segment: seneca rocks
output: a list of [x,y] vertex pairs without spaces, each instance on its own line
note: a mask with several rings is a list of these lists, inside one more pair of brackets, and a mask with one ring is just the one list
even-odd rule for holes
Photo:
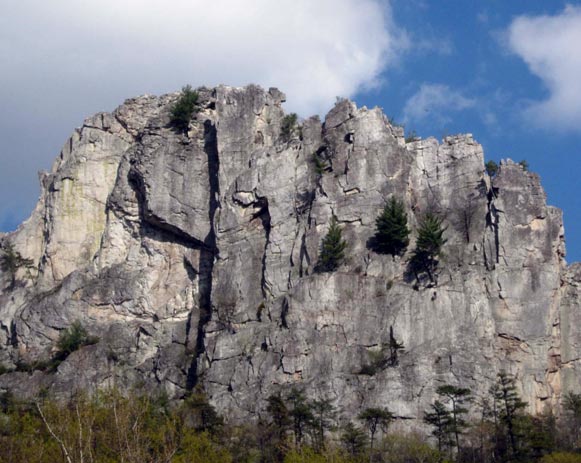
[[[492,179],[485,173],[482,147],[469,135],[447,136],[441,144],[433,138],[406,143],[402,128],[391,125],[380,109],[357,108],[353,101],[339,100],[322,123],[317,116],[303,121],[290,137],[281,137],[284,93],[255,86],[236,88],[199,89],[199,108],[185,134],[170,126],[170,111],[180,94],[131,98],[112,113],[100,113],[86,120],[65,144],[50,173],[41,174],[42,195],[31,217],[14,232],[0,237],[36,265],[30,276],[22,269],[12,290],[8,274],[0,274],[0,363],[9,370],[51,358],[60,332],[78,320],[101,341],[72,353],[55,371],[13,371],[0,375],[0,389],[31,397],[44,388],[59,396],[78,389],[107,387],[161,389],[176,399],[201,384],[218,410],[234,421],[263,414],[267,396],[293,385],[303,387],[309,398],[331,397],[349,419],[369,406],[386,406],[410,426],[419,426],[438,386],[449,383],[471,388],[476,395],[485,395],[500,369],[514,374],[530,412],[557,411],[565,391],[579,392],[581,373],[581,266],[566,266],[561,211],[548,205],[537,175],[508,160],[501,163],[498,174]],[[406,272],[419,220],[428,211],[436,211],[444,218],[446,243],[435,283],[413,279]],[[376,254],[368,248],[377,217],[387,199],[394,194],[404,201],[412,234],[408,252],[400,257]],[[335,273],[315,273],[320,244],[335,214],[348,244],[345,261]],[[404,345],[396,365],[366,376],[360,372],[391,335]]]

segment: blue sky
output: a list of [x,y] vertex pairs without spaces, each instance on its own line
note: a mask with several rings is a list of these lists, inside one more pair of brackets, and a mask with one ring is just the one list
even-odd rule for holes
[[483,145],[487,159],[527,159],[531,170],[540,174],[550,204],[563,208],[569,261],[581,261],[581,189],[577,177],[581,171],[581,84],[581,5],[580,1],[462,0],[277,0],[275,9],[270,0],[166,0],[103,0],[99,2],[15,0],[0,0],[3,12],[0,18],[0,163],[0,231],[10,231],[29,215],[38,197],[37,170],[48,169],[72,130],[87,116],[97,111],[113,109],[126,98],[145,93],[159,94],[180,89],[182,85],[242,85],[253,82],[267,87],[275,85],[287,93],[286,108],[303,116],[326,113],[338,96],[350,97],[360,105],[383,107],[386,113],[424,137],[469,132]]
[[[503,0],[476,1],[446,0],[439,2],[399,0],[393,3],[394,22],[404,28],[410,35],[411,49],[403,55],[397,67],[389,70],[389,82],[380,88],[355,97],[360,104],[381,106],[398,121],[405,121],[406,130],[414,130],[423,137],[432,136],[439,138],[446,134],[469,132],[483,145],[486,158],[498,161],[504,158],[529,161],[530,170],[539,174],[550,204],[563,209],[567,247],[567,262],[581,261],[581,98],[577,93],[576,107],[563,107],[563,120],[545,121],[543,115],[544,108],[537,104],[551,98],[551,91],[546,82],[533,72],[522,56],[516,53],[510,43],[510,28],[517,17],[557,19],[562,16],[567,5],[574,9],[575,2]],[[578,41],[564,40],[580,73],[577,85],[581,94],[581,11],[578,11],[576,24]],[[533,27],[532,33],[543,34],[543,24],[539,24],[539,30]],[[427,40],[426,46],[412,47],[421,40]],[[445,101],[454,103],[437,105],[439,95]],[[411,100],[416,103],[413,110],[405,105]],[[540,112],[539,121],[530,112],[534,110]],[[414,98],[421,94],[423,87],[426,100]],[[551,113],[546,118],[556,118]]]

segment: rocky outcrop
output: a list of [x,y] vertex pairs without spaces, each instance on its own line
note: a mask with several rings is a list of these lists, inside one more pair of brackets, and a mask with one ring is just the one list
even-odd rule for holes
[[[107,386],[161,388],[177,399],[201,383],[217,408],[234,420],[262,414],[267,395],[297,384],[311,397],[331,397],[351,417],[367,406],[388,406],[396,415],[418,425],[438,386],[449,382],[471,388],[475,394],[485,395],[500,369],[514,374],[532,413],[557,408],[564,392],[578,389],[581,357],[580,271],[577,264],[566,268],[561,211],[548,206],[538,176],[507,160],[493,179],[485,173],[482,147],[469,135],[405,142],[402,128],[393,126],[379,109],[358,108],[348,100],[340,100],[322,122],[316,117],[304,120],[290,138],[281,137],[284,95],[276,89],[240,88],[199,89],[199,109],[185,134],[171,127],[169,113],[179,94],[131,99],[111,114],[99,114],[85,121],[68,141],[50,173],[41,176],[42,196],[30,219],[15,232],[0,239],[11,242],[23,256],[33,259],[37,270],[27,279],[22,271],[14,288],[8,289],[8,275],[1,275],[4,289],[0,296],[0,360],[7,368],[51,357],[60,332],[78,319],[101,341],[72,353],[54,372],[16,371],[0,375],[0,387],[27,396],[47,387],[56,394],[75,389]],[[447,241],[435,281],[410,276],[408,263],[419,219],[429,211],[444,217]],[[404,200],[413,232],[409,251],[401,257],[376,254],[369,246],[378,214],[391,194]],[[333,273],[315,272],[319,248],[332,216],[336,216],[348,244],[346,261]],[[396,364],[368,375],[361,371],[389,340],[391,334],[404,345]]]

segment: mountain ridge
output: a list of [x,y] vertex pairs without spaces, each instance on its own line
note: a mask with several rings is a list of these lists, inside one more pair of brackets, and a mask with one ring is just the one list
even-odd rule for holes
[[[330,397],[353,417],[364,407],[389,404],[395,414],[421,424],[422,413],[433,400],[438,385],[456,382],[484,395],[501,369],[515,375],[530,412],[558,411],[561,398],[566,391],[578,392],[581,331],[577,332],[581,264],[566,265],[561,211],[548,205],[538,176],[507,159],[493,179],[485,173],[483,148],[469,134],[406,142],[402,128],[391,124],[380,109],[357,108],[350,100],[340,100],[321,122],[317,116],[302,121],[288,140],[282,138],[284,93],[253,86],[200,88],[198,107],[186,134],[171,127],[170,109],[180,94],[131,98],[112,113],[97,113],[72,134],[50,172],[41,174],[42,195],[33,213],[15,232],[0,236],[3,243],[10,241],[23,256],[33,260],[37,270],[30,280],[20,271],[18,286],[7,290],[7,275],[0,274],[3,287],[0,297],[0,362],[9,367],[51,358],[60,333],[78,319],[101,341],[72,353],[55,371],[11,372],[0,375],[0,388],[31,396],[46,388],[58,395],[71,390],[110,386],[160,388],[176,399],[201,384],[218,410],[237,420],[262,414],[269,394],[300,384],[312,398]],[[445,218],[447,240],[436,283],[406,276],[407,263],[422,215],[433,210]],[[402,199],[408,212],[412,244],[402,258],[376,254],[367,246],[384,203],[393,194]],[[348,244],[346,262],[334,273],[316,273],[319,245],[335,215]],[[381,369],[371,376],[360,371],[388,340],[391,332],[405,347],[396,367]],[[318,170],[314,156],[325,166]]]

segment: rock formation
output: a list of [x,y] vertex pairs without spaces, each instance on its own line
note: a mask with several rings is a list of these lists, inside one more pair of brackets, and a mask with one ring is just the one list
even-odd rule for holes
[[[77,350],[53,371],[13,371],[0,375],[0,387],[28,397],[45,388],[58,395],[74,390],[112,386],[163,389],[176,399],[200,383],[216,407],[234,421],[263,413],[268,395],[296,384],[312,398],[331,397],[349,417],[369,406],[387,406],[398,418],[420,421],[440,385],[449,383],[471,388],[476,395],[485,395],[500,369],[514,374],[531,413],[557,409],[564,391],[579,391],[581,371],[581,266],[566,266],[561,210],[548,206],[538,176],[507,160],[492,179],[485,173],[482,147],[469,135],[447,136],[440,145],[434,138],[405,142],[402,128],[392,125],[380,109],[357,108],[350,100],[339,100],[322,123],[317,116],[304,121],[287,137],[281,137],[284,93],[250,86],[242,88],[199,89],[199,109],[185,134],[170,125],[170,110],[180,94],[131,98],[112,113],[100,113],[86,120],[67,142],[50,173],[41,174],[42,193],[36,209],[17,231],[0,237],[36,264],[30,275],[20,269],[15,288],[9,288],[9,275],[0,274],[0,363],[9,369],[51,358],[60,332],[78,319],[100,342]],[[446,242],[435,282],[409,275],[408,265],[420,218],[429,210],[444,217]],[[404,200],[412,233],[409,250],[401,257],[377,254],[369,248],[376,218],[391,194]],[[320,243],[334,214],[348,244],[345,261],[335,273],[315,273]],[[389,343],[391,333],[404,346],[395,364],[364,375],[361,370]]]

